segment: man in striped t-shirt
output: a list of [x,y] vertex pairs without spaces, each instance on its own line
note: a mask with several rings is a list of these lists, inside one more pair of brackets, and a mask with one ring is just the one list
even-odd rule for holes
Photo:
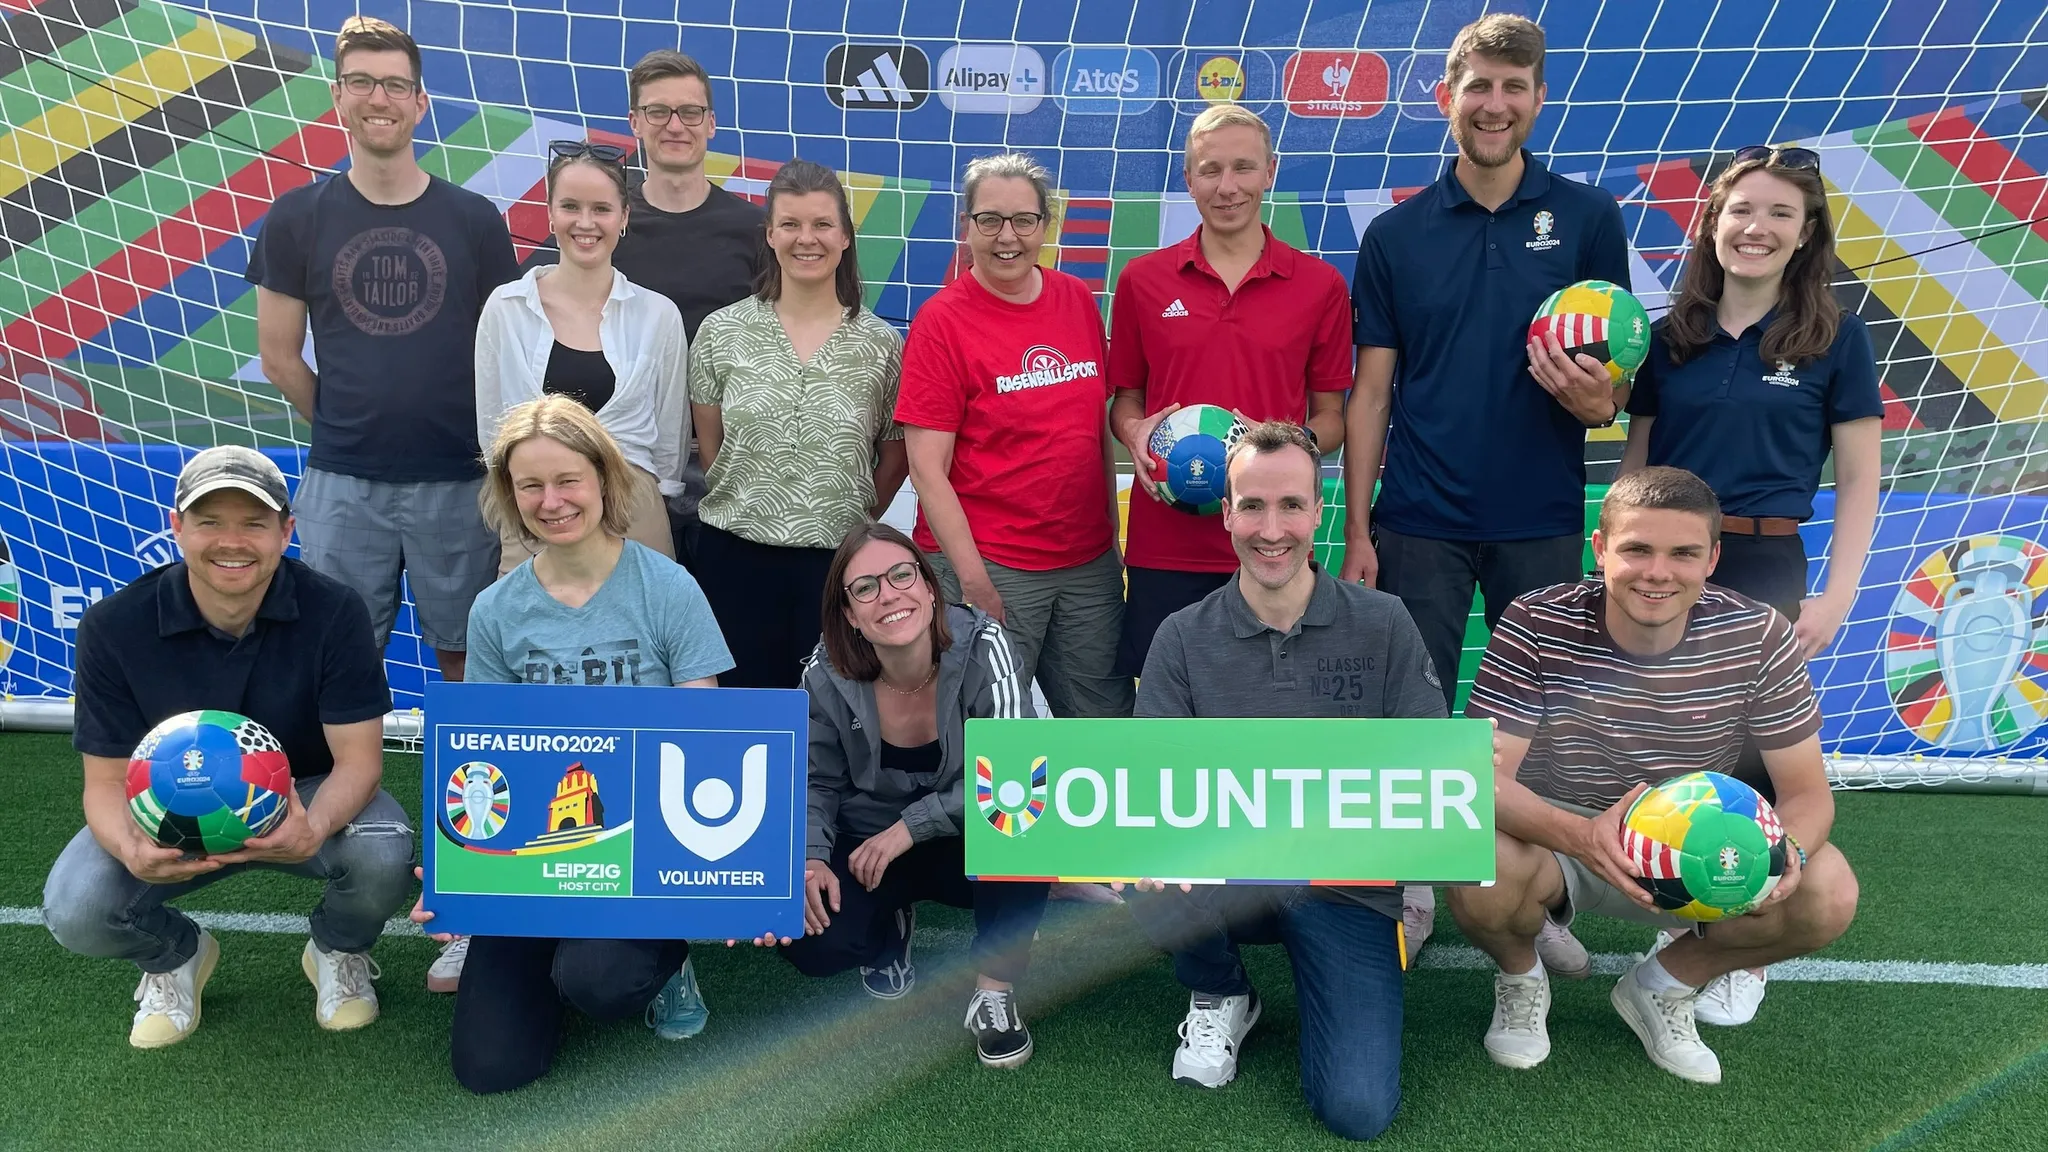
[[[1474,682],[1467,715],[1494,720],[1498,866],[1494,887],[1451,889],[1451,907],[1464,934],[1498,963],[1495,1012],[1484,1043],[1493,1060],[1508,1067],[1531,1068],[1549,1056],[1547,955],[1566,976],[1583,977],[1589,968],[1583,947],[1555,948],[1577,914],[1616,916],[1658,925],[1673,939],[1623,975],[1610,998],[1656,1065],[1689,1081],[1719,1083],[1719,1059],[1696,1035],[1695,1008],[1702,987],[1723,977],[1815,951],[1841,935],[1856,911],[1857,882],[1844,856],[1827,841],[1835,813],[1817,737],[1821,717],[1790,624],[1773,609],[1705,583],[1719,554],[1719,503],[1705,483],[1681,469],[1655,467],[1626,476],[1609,489],[1592,542],[1605,572],[1600,579],[1545,588],[1517,598],[1500,620]],[[1637,796],[1653,784],[1690,771],[1732,769],[1746,737],[1755,740],[1773,784],[1791,858],[1776,889],[1751,913],[1701,927],[1656,909],[1620,843],[1621,819]]]

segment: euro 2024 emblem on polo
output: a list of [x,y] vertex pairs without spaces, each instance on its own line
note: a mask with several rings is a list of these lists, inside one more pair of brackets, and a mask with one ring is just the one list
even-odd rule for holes
[[2048,588],[2048,548],[2019,536],[1989,535],[1958,540],[1931,553],[1899,587],[1888,631],[1885,670],[1896,714],[1921,740],[1944,749],[1983,752],[2008,748],[2035,730],[2048,715],[2048,661],[2033,655],[2037,646],[2048,643],[2048,619],[2041,618],[2042,591]]
[[1039,756],[1032,760],[1028,793],[1024,784],[1014,779],[995,784],[993,767],[989,758],[976,756],[976,799],[981,814],[996,830],[1009,837],[1018,837],[1029,831],[1043,813],[1047,803],[1048,781],[1048,757]]

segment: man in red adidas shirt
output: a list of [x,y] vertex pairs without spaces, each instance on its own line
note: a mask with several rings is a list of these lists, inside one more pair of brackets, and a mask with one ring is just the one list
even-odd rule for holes
[[[1123,717],[1133,710],[1133,680],[1112,670],[1123,609],[1123,572],[1117,548],[1109,436],[1104,414],[1107,351],[1095,298],[1077,277],[1038,265],[1050,211],[1049,173],[1027,156],[1012,153],[978,159],[966,168],[962,222],[972,267],[921,307],[906,340],[896,419],[905,427],[906,451],[919,505],[914,541],[932,557],[946,600],[978,606],[1003,624],[1016,658],[1019,683],[1037,682],[1055,716]],[[886,685],[906,695],[921,692],[923,685]]]
[[1228,581],[1239,564],[1220,515],[1198,516],[1175,509],[1156,497],[1146,445],[1159,422],[1182,406],[1205,403],[1233,410],[1249,422],[1280,420],[1305,424],[1326,457],[1342,444],[1344,398],[1352,379],[1348,288],[1335,268],[1278,240],[1260,221],[1260,204],[1278,169],[1269,129],[1256,113],[1224,103],[1203,111],[1188,131],[1184,175],[1202,222],[1189,239],[1131,261],[1118,277],[1112,309],[1108,381],[1115,390],[1110,423],[1137,465],[1127,537],[1128,589],[1116,671],[1133,677],[1142,670],[1153,636],[1166,616],[1199,601]]

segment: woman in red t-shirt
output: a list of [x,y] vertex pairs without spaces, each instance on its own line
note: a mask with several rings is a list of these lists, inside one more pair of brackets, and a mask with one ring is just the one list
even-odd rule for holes
[[977,606],[1004,624],[1017,657],[1020,684],[1037,680],[1055,716],[1129,716],[1133,705],[1132,680],[1111,674],[1124,601],[1108,420],[1107,342],[1098,305],[1081,280],[1038,264],[1049,216],[1049,173],[1025,154],[1010,153],[974,160],[965,171],[962,225],[972,267],[920,309],[907,338],[896,418],[904,427],[911,478],[920,500],[914,542],[932,557],[947,598]]

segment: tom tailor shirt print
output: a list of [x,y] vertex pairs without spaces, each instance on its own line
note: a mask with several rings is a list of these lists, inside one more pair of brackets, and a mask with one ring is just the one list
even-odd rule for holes
[[724,440],[706,478],[709,489],[698,510],[702,521],[756,543],[787,547],[835,548],[875,501],[874,470],[880,442],[902,439],[902,429],[893,421],[902,363],[902,341],[893,328],[864,308],[840,325],[807,363],[799,362],[771,304],[750,296],[707,316],[691,348],[690,397],[693,403],[719,406]]

